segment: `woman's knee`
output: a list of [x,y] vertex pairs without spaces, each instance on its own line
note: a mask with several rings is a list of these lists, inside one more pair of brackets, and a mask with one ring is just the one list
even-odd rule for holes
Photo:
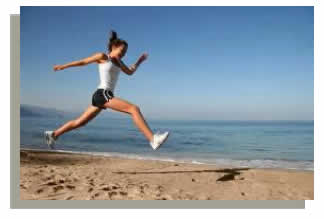
[[129,108],[129,111],[132,115],[132,113],[136,113],[140,112],[140,110],[139,106],[135,105],[132,104]]

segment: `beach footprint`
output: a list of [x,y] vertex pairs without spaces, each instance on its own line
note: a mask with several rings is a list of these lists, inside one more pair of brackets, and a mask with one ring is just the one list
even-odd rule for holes
[[90,199],[92,200],[98,198],[100,195],[101,194],[97,192],[98,193],[94,193],[96,194],[92,195]]
[[56,185],[58,186],[54,186],[53,189],[53,190],[55,193],[59,191],[64,189],[64,186],[60,185]]
[[71,190],[75,190],[76,186],[72,185],[69,185],[69,184],[65,186],[67,188]]

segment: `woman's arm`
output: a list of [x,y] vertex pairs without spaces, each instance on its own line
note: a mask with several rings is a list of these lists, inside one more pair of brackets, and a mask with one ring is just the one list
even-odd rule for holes
[[134,64],[129,67],[126,65],[120,60],[120,65],[123,72],[129,75],[132,75],[137,69],[142,62],[147,59],[148,55],[149,54],[146,53],[142,54],[135,64]]
[[63,65],[56,65],[53,67],[54,71],[61,70],[65,69],[66,68],[78,66],[83,66],[94,62],[98,62],[98,61],[103,59],[105,56],[105,54],[103,53],[97,53],[91,56],[78,61],[74,61]]

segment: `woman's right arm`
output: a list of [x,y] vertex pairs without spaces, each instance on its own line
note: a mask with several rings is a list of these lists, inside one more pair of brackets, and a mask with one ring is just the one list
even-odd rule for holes
[[96,62],[105,58],[105,54],[103,53],[97,53],[91,56],[78,61],[74,61],[63,65],[56,65],[53,67],[54,71],[62,70],[70,67],[83,66],[91,63]]

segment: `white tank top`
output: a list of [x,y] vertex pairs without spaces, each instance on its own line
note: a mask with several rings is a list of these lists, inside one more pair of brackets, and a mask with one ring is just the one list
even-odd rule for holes
[[100,63],[98,65],[99,71],[100,83],[98,87],[98,89],[107,89],[112,91],[113,93],[119,76],[120,70],[120,68],[114,64],[111,60],[108,60],[108,62]]

